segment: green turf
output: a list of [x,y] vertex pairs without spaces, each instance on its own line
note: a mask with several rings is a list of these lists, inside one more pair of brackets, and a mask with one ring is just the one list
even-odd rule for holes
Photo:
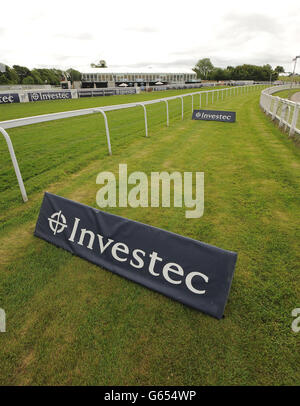
[[[299,248],[299,149],[259,109],[259,90],[247,94],[220,100],[207,107],[237,111],[237,122],[233,124],[191,120],[191,104],[186,100],[184,120],[180,120],[180,101],[170,103],[170,128],[165,126],[165,107],[163,103],[149,107],[149,138],[144,138],[143,113],[140,108],[109,114],[113,155],[108,157],[102,118],[95,115],[53,122],[9,130],[16,147],[30,200],[24,205],[20,200],[5,148],[1,142],[0,243],[0,306],[7,311],[7,333],[0,334],[0,384],[19,385],[57,384],[62,385],[226,385],[298,385],[300,380],[299,359],[299,335],[291,331],[291,310],[300,306]],[[219,321],[93,265],[32,236],[44,190],[96,207],[95,197],[99,186],[95,182],[98,172],[106,170],[117,173],[119,163],[127,163],[129,172],[140,170],[150,175],[151,171],[205,171],[205,212],[201,219],[185,219],[184,208],[111,208],[107,211],[238,252],[238,260],[224,320]]]
[[290,90],[291,89],[287,90],[283,90],[272,94],[273,96],[277,96],[283,98],[289,98],[294,94],[300,92],[300,85],[299,88]]

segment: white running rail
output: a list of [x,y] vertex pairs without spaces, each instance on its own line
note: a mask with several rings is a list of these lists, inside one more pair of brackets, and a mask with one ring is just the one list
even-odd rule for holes
[[111,155],[112,153],[109,128],[106,112],[123,109],[131,108],[139,106],[143,107],[145,123],[145,136],[148,137],[147,111],[146,106],[157,103],[164,102],[166,105],[166,123],[169,127],[169,108],[168,101],[176,99],[181,99],[181,118],[184,119],[184,97],[192,96],[192,107],[194,107],[194,96],[199,94],[199,104],[201,109],[201,96],[206,93],[206,107],[208,104],[209,94],[211,94],[211,99],[213,104],[214,94],[215,94],[218,101],[220,94],[222,99],[229,96],[240,94],[247,93],[251,90],[257,90],[262,87],[266,87],[266,84],[253,84],[255,85],[250,85],[230,87],[189,93],[147,101],[124,104],[105,106],[54,113],[35,116],[3,121],[0,122],[0,131],[3,135],[7,143],[10,154],[18,181],[22,197],[25,203],[28,199],[20,171],[11,140],[6,130],[12,128],[39,123],[78,116],[98,113],[102,114],[104,119],[109,154]]
[[289,130],[289,137],[293,136],[295,133],[300,134],[300,118],[299,114],[300,104],[277,96],[273,96],[273,94],[282,90],[287,90],[299,88],[300,93],[300,85],[295,83],[292,87],[289,83],[289,85],[281,85],[265,89],[261,92],[260,101],[260,105],[263,110],[266,114],[271,116],[272,120],[277,119],[279,123],[279,127],[282,127],[285,131]]
[[18,182],[22,197],[24,202],[28,201],[28,200],[24,184],[22,178],[20,170],[18,164],[15,154],[14,150],[13,145],[9,136],[6,131],[2,128],[0,126],[0,131],[4,137],[6,141],[9,151],[10,155]]

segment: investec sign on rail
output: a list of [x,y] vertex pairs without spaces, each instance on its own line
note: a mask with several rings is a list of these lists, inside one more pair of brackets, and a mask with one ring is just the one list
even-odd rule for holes
[[0,104],[5,103],[19,103],[20,101],[19,95],[16,93],[9,93],[5,94],[0,94]]
[[62,92],[29,92],[28,95],[29,101],[42,101],[49,100],[66,99],[70,99],[73,97],[72,96],[71,92],[67,92],[66,91]]

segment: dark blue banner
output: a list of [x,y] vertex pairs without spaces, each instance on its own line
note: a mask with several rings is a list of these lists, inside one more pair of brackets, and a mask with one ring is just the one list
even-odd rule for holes
[[17,93],[9,93],[5,94],[1,93],[0,96],[0,104],[17,103],[21,102],[20,101],[19,94]]
[[39,216],[36,224],[35,235],[51,243],[104,268],[194,308],[220,319],[223,315],[230,289],[237,257],[236,253],[228,251],[167,231],[104,212],[96,209],[49,193],[45,193]]
[[226,122],[235,122],[236,120],[236,114],[235,112],[227,111],[204,110],[194,110],[193,112],[192,119],[197,120],[213,121]]
[[53,91],[49,92],[28,92],[28,97],[30,102],[37,101],[56,100],[72,99],[72,95],[70,91],[57,91],[51,92]]

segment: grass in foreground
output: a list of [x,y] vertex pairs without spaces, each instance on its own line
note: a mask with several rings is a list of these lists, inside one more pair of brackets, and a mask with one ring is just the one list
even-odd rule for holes
[[[0,383],[13,385],[40,384],[77,385],[160,385],[234,385],[299,385],[299,336],[291,331],[291,309],[299,307],[300,287],[298,243],[299,237],[299,149],[267,119],[258,107],[259,91],[221,101],[207,107],[237,111],[237,122],[232,124],[191,121],[191,107],[186,104],[185,121],[180,121],[180,105],[172,106],[169,129],[163,125],[165,106],[155,106],[149,115],[150,137],[146,139],[143,133],[143,116],[139,110],[132,110],[129,116],[109,117],[112,134],[113,157],[108,156],[100,117],[78,118],[16,129],[12,133],[25,171],[30,201],[23,205],[14,186],[10,189],[11,174],[7,174],[8,181],[1,192],[0,269],[0,306],[7,312],[7,333],[0,335]],[[142,170],[150,175],[150,171],[205,171],[205,213],[201,219],[184,219],[184,209],[116,208],[107,211],[238,252],[238,261],[224,320],[219,321],[102,269],[34,237],[33,232],[44,189],[95,207],[95,198],[98,187],[95,183],[97,172],[107,170],[117,174],[119,163],[127,163],[129,171]],[[34,148],[36,140],[41,140],[36,152]]]

